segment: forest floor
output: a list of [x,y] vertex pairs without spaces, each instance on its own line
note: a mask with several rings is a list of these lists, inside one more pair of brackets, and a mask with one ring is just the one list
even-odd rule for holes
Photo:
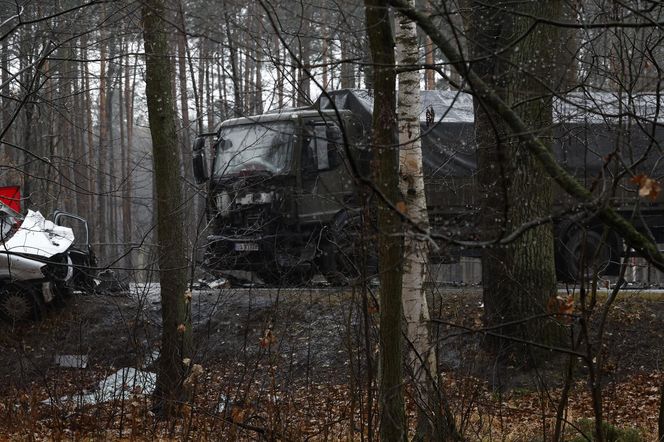
[[[0,350],[4,362],[0,366],[0,439],[67,440],[75,438],[116,439],[184,439],[377,440],[377,311],[374,293],[324,288],[301,289],[225,288],[193,291],[192,314],[196,350],[192,361],[204,370],[192,384],[193,402],[183,406],[182,418],[168,423],[157,420],[150,410],[149,393],[153,387],[159,344],[160,309],[158,287],[132,286],[132,293],[115,296],[76,296],[38,322],[14,325],[0,323]],[[439,353],[442,390],[466,440],[551,441],[570,357],[553,351],[549,360],[536,370],[500,363],[483,349],[481,290],[477,288],[432,288],[431,316],[445,321],[434,329]],[[664,358],[664,295],[631,290],[622,292],[611,309],[599,356],[604,420],[622,431],[617,440],[656,440]],[[589,434],[594,411],[588,386],[589,370],[582,358],[574,357],[568,404],[563,407],[565,440],[585,440],[580,432]],[[417,393],[407,385],[408,416],[415,417]],[[566,332],[578,334],[578,327],[566,326]],[[606,297],[599,296],[595,317]]]

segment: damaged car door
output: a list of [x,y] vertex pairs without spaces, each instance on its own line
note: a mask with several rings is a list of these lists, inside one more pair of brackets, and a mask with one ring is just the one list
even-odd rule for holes
[[95,280],[97,276],[98,269],[96,257],[90,243],[90,234],[87,221],[83,218],[77,215],[60,211],[55,211],[53,218],[56,225],[66,227],[72,230],[74,234],[74,240],[68,251],[69,258],[71,259],[73,266],[73,274],[71,279],[68,283],[68,287],[86,292],[93,291],[96,285]]

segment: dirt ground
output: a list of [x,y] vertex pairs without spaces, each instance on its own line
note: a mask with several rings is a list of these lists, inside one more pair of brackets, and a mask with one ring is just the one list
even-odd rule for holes
[[[367,370],[376,370],[376,311],[374,294],[327,288],[310,289],[221,288],[194,291],[192,309],[196,351],[193,360],[211,373],[216,373],[239,392],[250,379],[261,387],[284,393],[304,385],[324,389],[340,386],[360,388]],[[156,287],[132,286],[131,293],[109,296],[76,296],[65,305],[51,310],[41,322],[12,325],[0,323],[0,350],[4,362],[0,366],[0,399],[7,401],[18,392],[36,392],[34,400],[41,400],[82,389],[93,389],[101,375],[121,367],[153,368],[159,341],[160,306]],[[480,328],[483,311],[480,289],[437,287],[432,293],[432,316],[450,322],[433,330],[439,345],[440,366],[459,400],[479,393],[464,391],[463,385],[470,378],[488,392],[522,400],[524,394],[541,391],[543,385],[553,390],[560,387],[566,357],[552,355],[551,363],[537,370],[525,370],[496,362],[483,350],[481,333],[471,333],[467,329]],[[664,295],[625,290],[612,309],[602,350],[603,361],[602,374],[607,390],[620,395],[618,386],[625,382],[645,386],[644,376],[654,382],[652,376],[659,376],[664,359],[662,341],[664,330]],[[56,362],[58,355],[86,355],[88,368],[62,368]],[[583,394],[587,370],[583,363],[577,363],[575,371],[579,392]],[[648,414],[655,413],[657,404],[649,404]],[[234,396],[227,387],[227,396]],[[370,340],[365,339],[367,329]]]

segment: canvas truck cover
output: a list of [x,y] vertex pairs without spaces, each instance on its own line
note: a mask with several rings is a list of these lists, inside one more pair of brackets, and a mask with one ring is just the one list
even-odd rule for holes
[[[423,164],[426,176],[471,176],[477,169],[474,145],[472,97],[467,94],[461,94],[448,91],[422,91],[422,110],[420,114],[423,148]],[[365,90],[341,90],[329,92],[332,103],[324,94],[320,97],[316,105],[321,110],[337,108],[350,110],[359,118],[367,134],[371,133],[371,126],[373,107],[373,97]],[[433,110],[434,122],[429,125],[426,120],[426,109]],[[435,124],[443,121],[446,124]]]
[[[638,161],[635,171],[660,179],[664,178],[663,142],[664,138],[664,98],[648,94],[627,96],[603,92],[591,93],[572,93],[554,100],[554,154],[559,163],[583,182],[588,182],[603,173],[606,156],[618,148],[627,165]],[[425,174],[429,177],[469,177],[477,171],[474,141],[474,123],[473,100],[470,94],[454,91],[421,91],[422,105],[420,116]],[[330,91],[329,96],[321,95],[316,104],[318,109],[347,109],[352,111],[364,125],[365,133],[370,133],[373,108],[373,98],[367,90],[348,90]],[[430,121],[426,121],[429,110]]]

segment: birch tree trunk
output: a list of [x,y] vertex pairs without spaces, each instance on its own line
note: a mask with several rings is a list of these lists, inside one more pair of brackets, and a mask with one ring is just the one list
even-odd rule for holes
[[[415,384],[415,397],[419,410],[416,439],[431,438],[449,440],[456,432],[453,418],[447,408],[441,408],[441,401],[437,400],[438,386],[436,348],[431,343],[429,327],[430,317],[424,284],[428,269],[428,243],[411,229],[404,234],[404,245],[402,299],[408,341],[410,346],[407,359]],[[399,74],[398,111],[400,182],[400,190],[405,202],[404,214],[416,225],[425,230],[429,228],[427,206],[424,186],[419,114],[421,109],[420,82],[420,72],[414,68],[419,62],[418,42],[415,24],[403,15],[396,14],[396,55],[398,66],[407,69]],[[426,410],[433,410],[432,416],[427,416]],[[414,0],[409,2],[414,8]]]

